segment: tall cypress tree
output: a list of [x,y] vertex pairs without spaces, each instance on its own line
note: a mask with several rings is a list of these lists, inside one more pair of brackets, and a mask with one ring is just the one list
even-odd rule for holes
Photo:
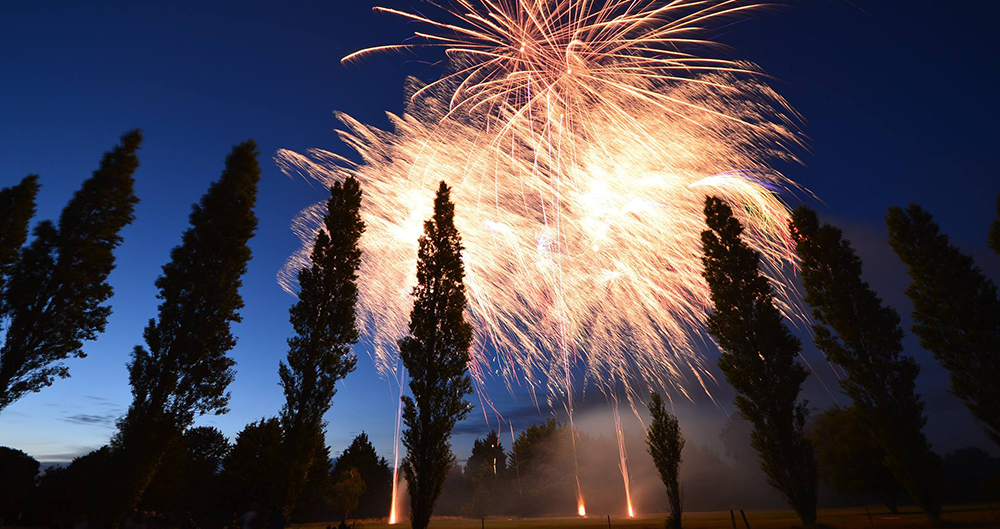
[[815,526],[816,515],[817,474],[812,445],[803,433],[808,412],[806,403],[796,401],[808,372],[796,359],[801,349],[801,342],[790,333],[774,303],[773,293],[769,282],[759,271],[760,256],[741,239],[743,228],[727,204],[713,196],[706,200],[705,213],[709,230],[702,233],[704,273],[715,309],[709,316],[707,327],[723,351],[718,363],[726,378],[736,390],[735,405],[753,426],[751,441],[770,484],[783,495],[807,527]]
[[885,464],[898,482],[935,523],[940,519],[941,506],[936,489],[941,479],[938,459],[922,431],[925,424],[924,405],[915,391],[915,381],[920,369],[912,358],[902,356],[903,333],[897,312],[885,304],[862,278],[862,263],[840,230],[828,224],[821,227],[814,211],[802,206],[793,215],[791,230],[802,265],[802,279],[806,294],[805,300],[813,309],[815,343],[828,359],[843,368],[847,375],[840,383],[842,389],[853,401],[862,418],[885,453]]
[[357,272],[361,262],[359,242],[365,227],[360,217],[362,194],[358,181],[350,176],[343,182],[332,186],[323,228],[318,234],[311,257],[311,266],[299,271],[300,299],[290,310],[290,319],[296,335],[288,340],[287,364],[281,363],[279,373],[286,400],[280,415],[289,459],[288,476],[283,508],[285,515],[290,516],[315,459],[323,447],[313,445],[323,440],[323,416],[331,407],[337,383],[356,367],[356,359],[350,351],[359,336],[356,324]]
[[913,304],[913,332],[919,337],[922,347],[932,352],[937,360],[950,372],[953,392],[963,401],[994,442],[1000,445],[1000,387],[996,375],[1000,370],[1000,302],[995,284],[984,275],[970,256],[964,254],[942,233],[930,214],[918,206],[912,204],[908,209],[890,208],[887,218],[890,244],[907,268],[912,281],[906,292]]
[[466,371],[473,336],[471,326],[465,319],[466,302],[461,238],[454,224],[454,205],[450,199],[450,188],[442,181],[436,196],[433,217],[424,223],[424,233],[419,240],[417,271],[417,284],[413,289],[414,305],[410,316],[409,335],[399,340],[400,357],[411,378],[410,387],[413,397],[403,396],[403,419],[405,426],[402,438],[407,451],[402,467],[407,480],[411,506],[411,522],[413,529],[426,529],[448,472],[455,460],[449,442],[454,425],[469,413],[471,406],[463,398],[472,392],[471,381]]
[[653,392],[648,407],[651,417],[650,425],[647,431],[647,448],[666,488],[671,514],[667,524],[668,529],[680,529],[683,508],[679,480],[679,472],[682,459],[682,452],[685,442],[680,430],[678,418],[665,409],[663,400],[658,393]]
[[989,237],[989,243],[992,249],[1000,256],[1000,196],[998,196],[997,205],[997,213],[998,217],[994,220]]
[[6,333],[0,352],[0,411],[26,394],[51,385],[55,379],[69,377],[69,371],[62,361],[68,358],[83,358],[82,342],[95,339],[105,328],[111,309],[106,303],[114,292],[107,279],[115,265],[113,251],[122,241],[120,231],[134,220],[134,207],[138,200],[134,194],[134,172],[138,166],[137,152],[143,137],[137,129],[122,136],[119,145],[104,155],[99,167],[74,195],[62,212],[57,225],[46,220],[35,227],[33,241],[13,257],[25,240],[27,224],[34,212],[34,198],[38,189],[37,178],[29,177],[16,187],[0,192],[0,263],[0,284],[3,288],[0,305],[0,320],[6,323]]
[[239,291],[252,252],[247,244],[257,226],[254,208],[260,172],[255,143],[251,140],[234,147],[227,157],[222,177],[212,184],[199,203],[193,206],[189,219],[191,227],[183,234],[182,243],[171,251],[171,259],[156,282],[159,293],[158,317],[150,320],[143,332],[147,348],[136,346],[128,365],[133,401],[112,442],[123,459],[122,495],[115,522],[136,503],[158,470],[162,456],[199,414],[225,414],[230,394],[225,390],[234,377],[234,362],[226,353],[237,344],[229,326],[242,320],[238,311],[244,306]]

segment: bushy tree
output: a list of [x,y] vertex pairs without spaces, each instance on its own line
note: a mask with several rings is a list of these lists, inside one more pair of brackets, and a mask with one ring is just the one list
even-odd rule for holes
[[204,468],[205,473],[216,474],[220,471],[222,464],[232,447],[228,440],[220,430],[214,427],[202,426],[188,429],[184,434],[184,442],[190,461],[194,464]]
[[813,309],[815,343],[830,361],[842,367],[847,375],[840,382],[841,388],[855,403],[855,413],[868,428],[883,451],[885,463],[897,481],[933,521],[939,520],[941,509],[938,487],[940,476],[939,462],[923,432],[926,419],[923,412],[924,405],[914,389],[919,367],[913,359],[903,356],[903,333],[897,312],[885,304],[862,278],[862,263],[839,229],[828,224],[821,226],[814,211],[802,206],[794,214],[790,227],[802,265],[802,279],[806,294],[805,300]]
[[464,476],[462,467],[458,463],[453,463],[448,469],[444,484],[442,488],[442,492],[435,505],[435,513],[444,516],[461,516],[469,495],[470,485]]
[[[509,459],[516,464],[514,469],[518,498],[517,505],[520,515],[529,516],[562,513],[564,508],[576,506],[576,493],[571,476],[566,474],[572,471],[572,461],[571,430],[550,417],[546,422],[533,425],[521,432],[515,441]],[[545,502],[533,501],[539,498],[544,498]]]
[[125,417],[120,420],[112,445],[123,454],[128,472],[122,478],[125,489],[114,522],[137,503],[159,468],[163,455],[198,415],[226,413],[229,394],[226,389],[234,376],[234,360],[226,354],[237,344],[230,325],[241,320],[239,310],[244,306],[239,291],[251,254],[248,243],[257,226],[254,208],[260,172],[256,144],[251,140],[235,146],[227,158],[222,176],[192,209],[189,229],[184,233],[181,245],[172,249],[170,262],[163,267],[163,273],[156,281],[160,303],[157,318],[150,320],[143,333],[147,347],[135,346],[128,368],[133,401]]
[[31,243],[23,247],[38,188],[37,177],[30,176],[14,187],[0,191],[0,330],[5,331],[0,349],[0,411],[28,393],[36,392],[69,375],[69,368],[61,362],[68,358],[84,358],[83,342],[95,339],[105,328],[111,309],[106,303],[114,293],[107,279],[115,265],[113,251],[122,241],[120,231],[134,220],[135,195],[133,174],[138,166],[137,154],[142,138],[138,130],[122,135],[119,145],[104,155],[99,167],[74,195],[62,212],[57,225],[47,220],[35,226]]
[[998,218],[994,220],[989,237],[989,243],[992,249],[1000,256],[1000,196],[998,196],[997,205],[997,212]]
[[1000,302],[995,284],[975,265],[972,258],[950,243],[948,237],[942,233],[930,214],[918,206],[912,205],[906,210],[891,207],[886,218],[891,246],[906,266],[912,281],[906,292],[913,304],[913,332],[919,337],[922,347],[932,352],[937,360],[950,372],[953,393],[963,400],[968,408],[994,442],[1000,445],[1000,386],[996,375],[1000,370]]
[[222,491],[217,479],[223,461],[231,448],[229,441],[217,428],[203,426],[187,429],[177,443],[173,444],[163,455],[161,467],[145,492],[139,504],[142,509],[171,514],[178,516],[188,513],[201,517],[222,506],[218,500]]
[[507,457],[496,431],[491,431],[484,439],[475,439],[471,454],[465,466],[464,474],[466,479],[472,486],[471,497],[467,510],[470,515],[479,516],[499,513],[498,509],[504,506],[501,496],[508,484],[506,478],[506,463]]
[[667,490],[671,513],[668,525],[673,528],[680,529],[683,507],[679,480],[680,466],[682,459],[682,452],[685,442],[681,432],[677,418],[666,409],[663,400],[658,393],[653,392],[647,406],[651,416],[646,438],[647,449]]
[[38,461],[22,451],[0,445],[0,517],[9,525],[23,525],[22,517],[27,506],[27,500],[34,487],[40,465]]
[[280,508],[284,491],[284,481],[286,474],[282,428],[278,418],[269,418],[248,424],[237,435],[231,449],[224,460],[220,479],[227,499],[227,508],[236,511],[244,510],[255,506],[259,509],[275,509]]
[[359,506],[353,511],[358,518],[375,518],[388,516],[390,508],[392,481],[392,471],[384,457],[379,457],[373,445],[365,432],[361,432],[343,452],[337,459],[336,464],[333,469],[333,475],[340,475],[343,471],[353,468],[357,469],[365,483],[365,492],[359,500]]
[[[693,510],[715,510],[745,503],[740,501],[747,497],[746,476],[741,470],[724,461],[720,453],[711,446],[686,443],[683,452],[683,463],[680,470],[680,481],[683,488],[684,507]],[[759,472],[754,455],[753,464],[750,468]],[[761,479],[759,484],[767,485]],[[745,444],[749,447],[749,439]]]
[[465,319],[466,301],[461,239],[454,223],[454,206],[450,198],[450,188],[441,181],[435,200],[433,217],[424,223],[424,233],[419,240],[417,271],[417,285],[413,288],[414,305],[410,315],[409,335],[399,340],[400,357],[411,378],[410,387],[413,397],[403,396],[403,443],[408,452],[402,466],[408,485],[411,507],[411,521],[413,529],[426,529],[450,467],[455,459],[450,446],[451,433],[456,423],[468,414],[472,406],[463,398],[472,392],[471,381],[466,371],[473,336],[471,326]]
[[106,520],[107,512],[112,506],[109,496],[117,492],[116,476],[119,471],[119,463],[113,450],[108,445],[76,458],[66,467],[53,467],[46,470],[39,479],[37,494],[34,504],[33,526],[57,527],[71,525],[84,515],[95,521]]
[[[356,358],[350,351],[359,336],[356,323],[357,273],[361,263],[360,237],[365,229],[360,214],[362,195],[358,181],[351,176],[342,183],[338,182],[332,186],[323,228],[318,233],[312,253],[310,266],[303,268],[298,274],[300,289],[298,301],[290,310],[290,319],[296,335],[288,340],[287,363],[281,362],[279,373],[286,400],[280,416],[288,445],[288,476],[283,508],[286,516],[290,516],[313,462],[324,446],[323,436],[315,433],[325,431],[323,416],[331,407],[337,383],[356,367]],[[318,440],[322,443],[317,446],[308,440]]]
[[893,474],[885,463],[885,451],[874,436],[866,419],[856,405],[849,408],[833,407],[816,416],[811,429],[810,437],[816,450],[819,474],[832,489],[840,493],[858,496],[875,494],[893,514],[897,514],[898,498],[901,488]]
[[338,516],[335,501],[335,476],[328,446],[324,444],[310,467],[302,492],[299,496],[289,521],[293,523],[306,523],[332,520]]
[[358,470],[352,467],[337,474],[334,486],[334,502],[338,514],[345,520],[352,511],[358,507],[361,498],[364,494],[366,490],[366,485]]
[[815,525],[817,477],[812,445],[803,433],[808,411],[806,403],[796,401],[808,373],[797,361],[801,347],[800,341],[791,334],[775,304],[771,285],[759,270],[760,255],[742,240],[743,228],[727,204],[714,196],[706,200],[705,213],[709,230],[702,233],[704,276],[710,288],[714,311],[709,315],[707,327],[723,351],[718,364],[727,380],[736,390],[735,405],[754,426],[751,440],[770,484],[783,495],[807,527]]

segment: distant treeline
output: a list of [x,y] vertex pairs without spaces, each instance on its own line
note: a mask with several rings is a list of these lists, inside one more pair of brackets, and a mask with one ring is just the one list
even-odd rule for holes
[[[165,456],[163,468],[136,507],[140,511],[157,513],[166,526],[181,527],[190,522],[205,529],[234,526],[246,511],[278,512],[281,501],[280,484],[284,478],[281,431],[273,418],[249,424],[231,443],[216,429],[208,427],[190,428],[182,441]],[[493,432],[476,441],[465,465],[453,465],[434,513],[444,516],[572,516],[576,507],[574,473],[569,428],[552,420],[525,429],[510,450]],[[0,506],[7,522],[30,526],[73,527],[83,520],[107,523],[108,491],[114,490],[118,463],[110,446],[78,458],[66,466],[53,466],[40,473],[39,463],[22,452],[0,447]],[[750,425],[736,414],[720,433],[723,453],[703,444],[686,446],[680,479],[685,509],[692,511],[739,509],[781,509],[784,501],[768,487],[750,443]],[[350,507],[350,518],[386,518],[390,510],[392,471],[385,458],[378,455],[364,432],[333,461],[327,459],[311,473],[304,494],[292,516],[292,522],[327,522],[339,520]],[[590,513],[623,514],[625,499],[615,440],[576,432],[581,483]],[[976,448],[965,448],[943,456],[944,501],[951,503],[989,501],[997,497],[1000,460]],[[640,513],[668,511],[666,492],[640,439],[630,439],[629,451],[633,502]],[[849,486],[821,489],[820,504],[831,507],[888,501],[878,488],[882,481],[868,479],[870,471],[849,478]],[[844,449],[835,454],[841,473],[862,470],[871,462],[857,459],[858,454]],[[360,495],[344,484],[351,479],[344,474],[354,468],[365,485]],[[822,478],[836,482],[844,476],[822,472]],[[896,491],[894,505],[910,503]],[[405,481],[400,505],[405,509]]]

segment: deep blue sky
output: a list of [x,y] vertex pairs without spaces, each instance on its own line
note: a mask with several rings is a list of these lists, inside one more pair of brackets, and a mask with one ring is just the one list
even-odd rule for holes
[[[364,46],[398,42],[413,29],[394,19],[371,13],[371,0],[333,0],[304,2],[204,2],[158,7],[146,2],[3,2],[0,6],[0,188],[32,172],[41,174],[39,219],[53,218],[123,130],[141,126],[146,137],[137,178],[137,221],[126,229],[111,282],[116,290],[108,332],[87,346],[88,359],[69,362],[73,377],[21,400],[0,415],[0,444],[18,447],[43,460],[65,460],[104,444],[130,400],[125,364],[146,320],[156,313],[154,280],[186,225],[189,207],[218,175],[230,146],[251,136],[261,145],[263,173],[258,209],[260,224],[243,293],[247,306],[234,355],[239,363],[229,415],[202,419],[232,436],[247,422],[277,413],[282,401],[276,370],[290,332],[286,311],[293,300],[276,285],[275,273],[298,244],[287,226],[298,210],[324,197],[324,190],[282,176],[269,157],[279,148],[344,150],[334,136],[333,110],[344,110],[363,121],[385,125],[384,111],[400,112],[404,75],[429,73],[424,64],[388,55],[346,68],[338,64],[341,56]],[[1000,75],[1000,46],[994,38],[997,8],[979,0],[930,1],[924,0],[796,0],[793,7],[759,17],[716,36],[734,48],[733,56],[755,61],[777,78],[776,88],[805,116],[811,151],[802,155],[805,165],[780,168],[824,200],[814,204],[825,219],[839,224],[860,249],[871,284],[905,316],[911,308],[903,295],[905,271],[886,245],[882,218],[888,206],[918,202],[935,213],[943,228],[994,277],[1000,277],[1000,258],[989,252],[984,241],[1000,185],[996,164],[1000,111],[995,99]],[[387,382],[379,380],[363,351],[358,368],[342,385],[330,414],[328,442],[337,454],[359,430],[368,430],[380,451],[389,456],[395,407]],[[975,443],[993,451],[959,401],[947,393],[947,376],[910,336],[907,349],[925,367],[918,384],[928,401],[930,438],[940,452]],[[701,401],[677,409],[699,442],[711,442],[726,412]],[[522,395],[509,399],[500,383],[492,391],[519,428],[543,418]],[[486,432],[478,410],[456,436],[456,453],[464,460],[474,435]],[[833,400],[814,376],[805,390],[816,406],[826,406]],[[805,353],[828,386],[836,383],[810,343]],[[584,424],[596,433],[610,434],[606,411]],[[418,6],[419,0],[395,0],[379,5]],[[723,386],[718,392],[726,402],[732,393]]]

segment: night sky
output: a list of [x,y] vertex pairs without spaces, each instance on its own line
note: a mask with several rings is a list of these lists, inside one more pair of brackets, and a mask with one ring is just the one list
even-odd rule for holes
[[[401,112],[404,76],[432,77],[441,70],[414,56],[385,55],[345,68],[338,59],[359,47],[400,42],[416,28],[396,19],[371,13],[371,0],[288,2],[203,2],[157,7],[131,2],[7,2],[0,3],[0,187],[11,185],[30,172],[42,175],[37,220],[54,218],[122,132],[138,126],[146,133],[137,175],[137,221],[126,229],[111,282],[116,291],[107,332],[84,347],[90,357],[68,362],[73,377],[22,399],[0,414],[0,444],[22,449],[42,461],[65,461],[105,444],[131,399],[124,363],[156,307],[154,281],[186,226],[189,210],[220,172],[231,145],[251,137],[260,144],[262,171],[257,213],[260,222],[242,294],[246,303],[233,356],[238,362],[229,415],[199,419],[232,437],[248,422],[278,413],[283,400],[276,373],[291,331],[286,311],[294,300],[279,288],[274,275],[299,244],[288,226],[297,211],[325,197],[325,189],[283,175],[270,158],[277,149],[325,148],[349,155],[332,133],[339,126],[331,112],[340,109],[365,122],[386,126],[385,112]],[[866,280],[909,321],[905,270],[887,245],[883,217],[888,206],[918,203],[933,212],[943,228],[992,278],[1000,278],[1000,260],[985,244],[998,192],[1000,46],[994,36],[999,7],[982,0],[927,1],[923,0],[791,0],[792,4],[717,33],[714,38],[733,47],[730,57],[753,60],[778,79],[773,85],[803,116],[810,149],[800,153],[804,164],[778,167],[821,199],[807,201],[826,220],[842,227],[865,261]],[[383,454],[390,457],[395,404],[388,383],[379,379],[361,347],[358,368],[341,385],[328,419],[328,442],[336,455],[363,429]],[[928,435],[939,453],[974,444],[997,454],[959,400],[949,394],[947,375],[909,334],[906,349],[924,368],[917,385],[928,404]],[[715,443],[733,394],[723,381],[716,393],[723,407],[704,399],[676,406],[682,424],[697,443]],[[836,391],[836,378],[807,338],[804,355],[817,370],[803,393],[817,409],[848,400]],[[510,395],[498,380],[490,392],[518,430],[549,415],[546,405],[537,411],[524,394]],[[583,429],[611,436],[607,404],[592,390],[584,400]],[[467,458],[473,438],[489,431],[478,408],[458,429],[454,444],[459,460]],[[422,7],[418,0],[376,2],[391,7]]]

